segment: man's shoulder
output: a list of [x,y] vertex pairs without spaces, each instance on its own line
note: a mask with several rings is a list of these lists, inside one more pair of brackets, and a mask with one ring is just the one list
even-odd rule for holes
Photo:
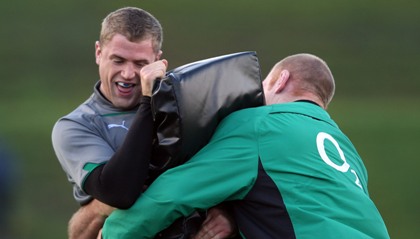
[[97,110],[93,106],[93,97],[91,96],[84,102],[75,108],[74,110],[58,119],[57,124],[64,121],[71,121],[76,122],[89,121],[89,118],[91,118],[98,114]]
[[267,114],[271,111],[271,106],[260,106],[258,107],[253,107],[239,110],[234,112],[230,114],[227,118],[228,119],[241,120],[239,119],[245,120],[247,121],[251,119],[255,119],[263,116]]
[[277,114],[290,113],[309,116],[310,117],[329,122],[332,121],[330,116],[325,109],[315,104],[307,102],[288,102],[290,103],[274,104],[272,105],[271,114]]
[[221,127],[225,127],[227,125],[231,125],[236,128],[236,127],[240,125],[245,128],[245,125],[252,125],[259,121],[271,112],[271,106],[258,106],[260,107],[255,107],[243,109],[234,112],[229,115],[224,119],[222,121],[220,125]]

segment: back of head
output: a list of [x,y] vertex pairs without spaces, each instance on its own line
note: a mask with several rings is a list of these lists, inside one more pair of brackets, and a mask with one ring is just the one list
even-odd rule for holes
[[116,34],[120,34],[126,37],[128,40],[133,42],[143,40],[151,37],[153,41],[153,47],[155,52],[160,51],[162,45],[163,37],[163,33],[162,28],[158,20],[152,15],[146,11],[139,8],[131,7],[125,7],[110,13],[103,21],[99,40],[101,44],[106,44]]
[[298,96],[306,93],[310,93],[319,99],[323,104],[325,108],[326,108],[332,99],[335,91],[335,85],[333,76],[326,62],[314,55],[305,53],[292,55],[281,60],[275,67],[280,70],[287,69],[290,73],[290,80],[294,82],[294,93]]

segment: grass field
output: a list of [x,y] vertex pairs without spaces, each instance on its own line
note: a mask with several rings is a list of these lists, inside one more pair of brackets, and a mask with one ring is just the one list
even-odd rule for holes
[[132,5],[147,9],[160,19],[165,31],[164,56],[168,59],[171,68],[193,61],[218,55],[247,50],[257,51],[264,76],[275,62],[286,55],[301,52],[310,52],[318,55],[327,61],[335,76],[337,83],[336,97],[329,110],[330,114],[352,140],[364,160],[369,173],[369,191],[383,216],[392,238],[409,239],[420,237],[420,205],[418,201],[420,194],[418,169],[420,165],[417,149],[420,145],[420,82],[417,69],[420,55],[420,17],[418,13],[420,2],[406,0],[398,1],[338,1],[328,0],[315,3],[309,0],[297,1],[266,0],[263,5],[260,1],[192,1],[188,0],[172,1],[159,0],[147,1],[102,2],[98,1],[81,2],[41,0],[36,2],[22,0],[0,3],[0,26],[3,35],[0,39],[1,60],[0,135],[18,156],[19,180],[16,186],[12,221],[16,239],[42,238],[47,239],[66,238],[66,223],[77,207],[71,195],[71,189],[52,150],[50,138],[52,126],[59,117],[66,114],[88,97],[97,78],[97,69],[94,63],[94,42],[97,38],[100,22],[106,13],[118,7]]

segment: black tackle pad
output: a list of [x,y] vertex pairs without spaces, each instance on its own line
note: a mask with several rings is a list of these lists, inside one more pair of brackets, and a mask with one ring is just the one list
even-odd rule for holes
[[220,121],[231,113],[241,109],[260,106],[265,104],[265,99],[263,91],[259,62],[255,52],[240,52],[235,54],[224,55],[195,62],[176,68],[168,72],[164,78],[155,82],[152,97],[152,112],[154,117],[156,138],[154,142],[154,150],[150,170],[162,172],[167,169],[183,163],[188,160],[204,146],[208,143]]

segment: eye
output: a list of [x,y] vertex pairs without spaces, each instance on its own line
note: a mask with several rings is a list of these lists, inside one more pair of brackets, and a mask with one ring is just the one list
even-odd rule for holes
[[123,60],[119,58],[115,58],[117,59],[113,59],[113,62],[116,64],[120,64],[124,63],[124,60]]
[[147,66],[147,62],[141,61],[139,61],[135,63],[138,68],[141,68],[145,66],[146,64]]
[[115,64],[119,65],[124,63],[125,61],[125,59],[121,57],[114,55],[113,54],[110,58],[111,61]]

